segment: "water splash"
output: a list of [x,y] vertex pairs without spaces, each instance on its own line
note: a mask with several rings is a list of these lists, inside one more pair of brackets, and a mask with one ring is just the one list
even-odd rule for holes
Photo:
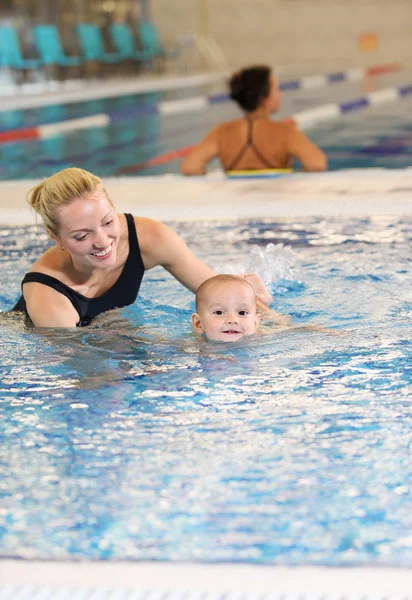
[[270,243],[264,248],[257,246],[252,246],[249,254],[244,261],[225,263],[218,267],[217,271],[221,273],[226,273],[239,274],[252,272],[257,274],[262,278],[266,285],[270,286],[283,280],[296,281],[302,281],[302,275],[298,255],[282,243],[276,244]]

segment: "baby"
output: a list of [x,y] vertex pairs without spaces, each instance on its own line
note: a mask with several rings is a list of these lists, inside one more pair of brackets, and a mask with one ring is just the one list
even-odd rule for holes
[[254,335],[258,330],[261,318],[257,311],[257,297],[254,289],[251,284],[242,277],[226,274],[222,274],[207,279],[198,289],[196,295],[196,312],[192,316],[192,323],[195,331],[200,334],[204,334],[208,340],[228,342],[239,341],[244,337]]

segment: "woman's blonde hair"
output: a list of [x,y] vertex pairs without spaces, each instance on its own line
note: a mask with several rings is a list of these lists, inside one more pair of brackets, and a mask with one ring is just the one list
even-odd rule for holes
[[112,205],[112,203],[100,179],[89,172],[79,168],[67,168],[56,173],[33,188],[29,192],[27,200],[30,205],[41,217],[48,232],[54,236],[58,236],[60,225],[58,217],[58,209],[63,206],[69,205],[74,199],[83,198],[97,190],[101,190],[107,198]]

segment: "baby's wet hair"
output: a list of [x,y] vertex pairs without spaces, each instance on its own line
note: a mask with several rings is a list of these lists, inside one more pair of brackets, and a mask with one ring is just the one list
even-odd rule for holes
[[208,291],[211,286],[221,283],[240,283],[250,287],[257,301],[256,293],[252,285],[248,281],[241,277],[236,275],[230,274],[218,274],[206,280],[201,284],[197,290],[196,295],[196,310],[197,312]]

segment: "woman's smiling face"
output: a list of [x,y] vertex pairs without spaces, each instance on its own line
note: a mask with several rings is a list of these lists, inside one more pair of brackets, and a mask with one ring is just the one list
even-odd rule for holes
[[57,241],[69,252],[75,263],[91,268],[102,268],[113,267],[116,263],[118,245],[120,237],[120,224],[115,209],[103,191],[98,190],[82,198],[78,198],[69,204],[60,208],[58,212],[60,227]]

